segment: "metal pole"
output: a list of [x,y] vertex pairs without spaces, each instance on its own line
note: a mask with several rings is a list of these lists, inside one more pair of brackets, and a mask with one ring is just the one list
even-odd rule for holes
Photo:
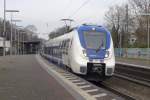
[[149,47],[150,41],[149,36],[150,32],[149,34],[150,31],[149,28],[150,30],[149,19],[149,15],[148,17],[148,49]]
[[149,55],[148,56],[148,60],[150,57],[149,51],[150,47],[149,48],[150,41],[150,25],[149,24],[150,24],[149,20],[150,22],[150,17],[148,16],[148,47],[147,51]]
[[[21,45],[20,51],[21,50],[21,54],[23,54],[23,36],[22,35],[23,35],[23,33],[20,33],[20,45]],[[22,49],[21,49],[22,48]]]
[[24,56],[24,35],[25,33],[23,31],[22,36],[22,53]]
[[5,53],[5,39],[6,27],[6,0],[4,0],[4,26],[3,39],[3,56],[7,55]]
[[19,29],[17,33],[18,33],[18,47],[17,45],[18,54],[19,56],[19,46],[20,48],[19,43],[19,38],[20,40],[19,35]]
[[23,56],[24,54],[24,33],[23,35]]
[[120,58],[122,55],[122,34],[120,32]]
[[23,45],[22,40],[23,42],[23,35],[22,37],[23,33],[21,31],[20,34],[20,53],[22,56],[23,52]]
[[[17,46],[16,41],[17,43],[17,39],[16,30],[17,32],[16,28],[15,29],[15,35],[14,33],[15,37],[15,45],[14,43],[15,47],[15,56],[17,53]],[[15,27],[16,27],[16,22],[15,23]]]
[[12,21],[12,16],[13,16],[11,12],[11,40],[10,44],[11,46],[10,51],[10,55],[12,55],[13,47],[13,41],[12,34],[13,28],[12,24],[13,26]]

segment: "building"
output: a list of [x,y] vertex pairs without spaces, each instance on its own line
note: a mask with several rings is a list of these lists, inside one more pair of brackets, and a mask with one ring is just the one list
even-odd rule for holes
[[[4,55],[3,54],[4,45],[3,44],[4,40],[3,37],[0,37],[0,56]],[[5,41],[5,45],[6,49],[5,50],[6,54],[9,54],[10,48],[10,41]]]

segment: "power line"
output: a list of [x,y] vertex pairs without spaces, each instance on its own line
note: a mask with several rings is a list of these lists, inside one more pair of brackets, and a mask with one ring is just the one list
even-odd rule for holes
[[69,9],[72,2],[72,0],[69,0],[69,1],[66,5],[64,9],[61,11],[65,12],[63,13],[61,18],[64,18],[65,15],[68,9],[68,7]]
[[79,12],[81,8],[82,8],[87,4],[89,4],[87,3],[91,0],[88,0],[84,1],[82,5],[71,15],[70,14],[69,19],[76,15],[78,12],[78,10]]

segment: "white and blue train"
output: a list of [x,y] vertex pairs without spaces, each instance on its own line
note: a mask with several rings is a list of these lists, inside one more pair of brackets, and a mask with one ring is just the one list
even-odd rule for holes
[[49,40],[49,41],[46,42],[44,50],[44,56],[45,56],[49,59],[60,64],[62,64],[66,66],[72,70],[73,72],[82,76],[85,76],[86,78],[100,80],[113,75],[115,67],[115,60],[113,43],[111,35],[109,31],[105,28],[101,26],[93,25],[82,25],[82,26],[75,28],[74,29],[74,30],[69,33],[65,34]]

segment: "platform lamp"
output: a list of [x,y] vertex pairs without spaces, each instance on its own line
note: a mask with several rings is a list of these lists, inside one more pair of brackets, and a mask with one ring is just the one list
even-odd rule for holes
[[24,44],[25,40],[25,36],[26,32],[25,31],[21,31],[20,33],[22,38],[22,54],[24,55],[25,48]]
[[21,32],[23,28],[23,26],[17,26],[18,30],[18,47],[17,51],[18,49],[18,54],[20,54],[20,47],[22,35],[21,37],[22,32],[21,34]]
[[[147,48],[149,49],[150,47],[149,43],[150,45],[150,37],[149,39],[150,35],[150,13],[143,13],[141,15],[143,16],[147,16],[147,20],[148,22],[147,21],[148,25],[147,29],[148,27],[147,32]],[[150,57],[149,50],[148,51],[147,49],[148,55],[149,59]]]
[[144,16],[148,16],[148,21],[147,19],[148,23],[148,25],[147,29],[148,27],[147,31],[148,29],[147,34],[147,48],[149,48],[149,43],[150,45],[149,41],[150,43],[149,35],[150,37],[150,24],[149,26],[150,22],[149,23],[150,19],[150,13],[143,13],[140,15]]

